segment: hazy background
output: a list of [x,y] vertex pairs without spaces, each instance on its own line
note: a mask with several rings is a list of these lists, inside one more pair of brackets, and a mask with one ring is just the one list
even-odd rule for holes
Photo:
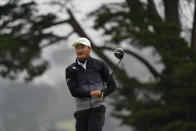
[[[74,131],[75,120],[73,114],[75,107],[74,99],[70,94],[65,81],[65,68],[69,65],[74,62],[76,58],[74,48],[70,45],[80,37],[76,35],[72,35],[68,40],[68,43],[61,42],[57,44],[48,47],[43,50],[42,55],[43,58],[49,61],[50,65],[48,70],[42,75],[36,78],[32,82],[26,83],[23,80],[24,74],[20,74],[17,80],[15,81],[0,78],[0,131],[14,131],[12,129],[13,123],[20,125],[17,130],[23,131],[22,126],[27,126],[23,129],[30,128],[35,128],[35,131],[40,127],[42,131],[52,131],[53,127],[57,127],[59,131]],[[80,23],[82,27],[86,30],[88,35],[94,39],[96,45],[103,45],[105,40],[109,38],[101,36],[102,30],[96,31],[92,28],[94,18],[90,19],[86,17],[86,14],[97,8],[103,4],[111,2],[122,2],[125,0],[74,0],[68,5],[64,5],[70,7],[74,13],[74,15]],[[129,76],[133,76],[137,78],[141,81],[147,81],[152,78],[152,77],[146,68],[134,58],[125,54],[124,58],[120,65],[121,68],[125,69]],[[122,47],[133,50],[138,53],[150,63],[157,71],[161,72],[164,67],[162,64],[156,62],[161,57],[152,55],[153,48],[146,48],[139,50],[127,45],[126,43],[122,43]],[[120,121],[111,116],[112,108],[110,104],[111,99],[108,99],[108,103],[106,115],[106,119],[103,131],[130,131],[130,128],[120,125]],[[38,9],[40,14],[46,14],[50,12],[55,13],[63,20],[68,17],[63,9],[55,5],[47,5],[48,0],[36,0],[39,4]],[[65,36],[70,27],[64,24],[45,30],[47,32],[53,32],[61,36]],[[104,52],[113,60],[117,63],[117,59],[113,56],[113,52]],[[11,124],[9,129],[5,128],[3,121]],[[190,38],[189,33],[185,34],[182,33],[188,41]],[[100,58],[96,56],[94,52],[91,52],[91,56],[100,59]],[[6,1],[0,0],[0,4],[2,4]],[[6,116],[6,120],[2,120],[4,116]],[[156,0],[157,4],[158,4],[160,0]],[[187,25],[188,27],[191,22],[188,22]],[[160,14],[163,9],[160,8]],[[27,2],[30,0],[23,0]]]

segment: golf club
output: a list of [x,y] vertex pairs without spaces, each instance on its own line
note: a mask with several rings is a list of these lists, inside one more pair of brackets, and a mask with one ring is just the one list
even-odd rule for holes
[[100,91],[103,92],[104,92],[104,91],[107,87],[107,83],[112,77],[113,73],[117,68],[119,64],[123,58],[124,56],[124,52],[122,48],[117,48],[114,50],[114,54],[119,60],[119,61],[113,70],[108,79],[104,84],[104,86],[102,90]]

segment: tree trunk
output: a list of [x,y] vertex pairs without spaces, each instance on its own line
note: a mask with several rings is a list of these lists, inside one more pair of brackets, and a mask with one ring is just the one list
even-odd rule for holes
[[142,13],[145,11],[140,1],[138,0],[126,0],[127,3],[131,11],[131,12]]
[[165,18],[166,22],[175,23],[176,24],[180,24],[179,14],[178,10],[178,6],[179,0],[163,0],[165,8]]
[[191,47],[195,52],[196,50],[196,1],[195,4],[195,8],[193,22],[192,35],[191,42]]
[[[165,9],[165,20],[166,22],[178,25],[180,25],[180,21],[178,8],[179,0],[163,0]],[[178,36],[180,35],[181,29],[179,30],[174,30],[174,31],[173,33]]]

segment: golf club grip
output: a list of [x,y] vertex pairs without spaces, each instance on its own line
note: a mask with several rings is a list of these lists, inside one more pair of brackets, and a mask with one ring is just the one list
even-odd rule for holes
[[104,93],[105,88],[104,87],[101,91],[101,93]]

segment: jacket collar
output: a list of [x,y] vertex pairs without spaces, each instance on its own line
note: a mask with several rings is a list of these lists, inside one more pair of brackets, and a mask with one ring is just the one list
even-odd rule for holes
[[[92,57],[90,56],[86,59],[87,63],[91,61]],[[78,63],[78,59],[76,57],[75,64],[78,65],[80,65]]]

